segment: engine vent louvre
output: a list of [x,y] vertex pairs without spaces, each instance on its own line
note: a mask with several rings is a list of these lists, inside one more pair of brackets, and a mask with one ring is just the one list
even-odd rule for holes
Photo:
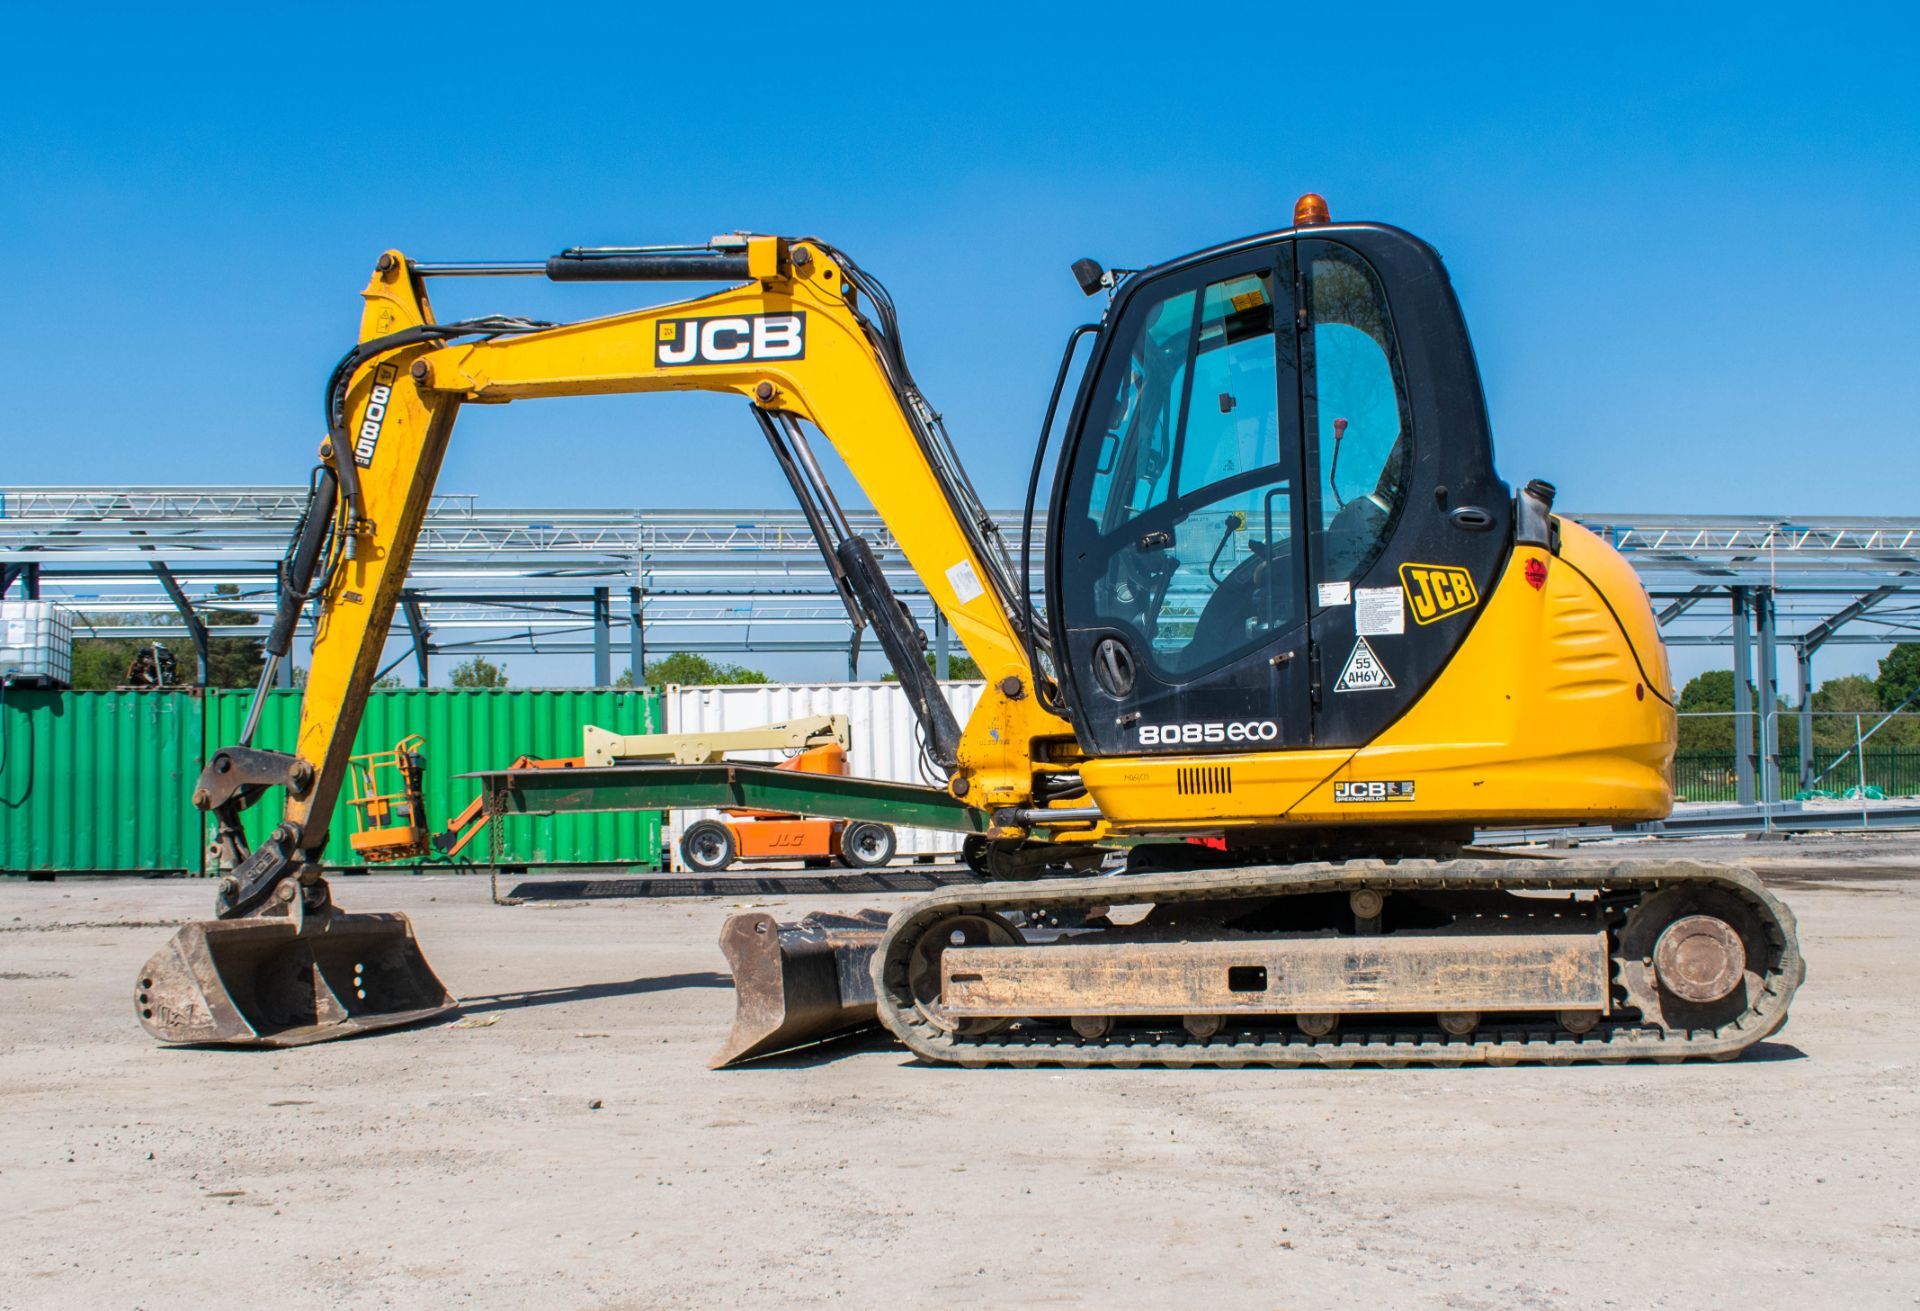
[[1230,793],[1232,789],[1231,769],[1227,766],[1204,766],[1200,767],[1179,767],[1176,772],[1177,794],[1182,795],[1213,795]]

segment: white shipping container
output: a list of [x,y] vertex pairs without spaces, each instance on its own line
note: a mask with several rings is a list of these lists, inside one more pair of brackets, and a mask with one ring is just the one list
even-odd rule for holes
[[[880,682],[700,686],[668,685],[665,702],[667,732],[679,733],[746,729],[812,715],[845,714],[850,723],[849,768],[854,776],[932,786],[944,785],[944,779],[930,779],[920,751],[918,722],[899,684]],[[962,834],[915,828],[897,828],[897,857],[958,854]],[[940,686],[959,723],[964,727],[986,686],[981,681],[951,681]],[[677,842],[689,824],[719,812],[676,810],[666,835],[675,868],[681,867]],[[736,758],[777,763],[784,757],[779,751],[739,752]]]
[[73,613],[51,602],[42,600],[0,600],[0,680],[64,688],[71,684],[72,668]]

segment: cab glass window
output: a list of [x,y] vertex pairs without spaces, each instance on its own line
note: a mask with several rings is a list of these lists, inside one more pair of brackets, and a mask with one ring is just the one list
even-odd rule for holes
[[1322,580],[1349,580],[1359,577],[1377,557],[1400,514],[1412,455],[1410,414],[1391,319],[1377,276],[1357,254],[1328,242],[1306,242],[1301,251],[1311,336],[1305,385],[1309,421],[1317,434]]
[[1108,358],[1082,455],[1092,472],[1075,469],[1066,512],[1080,540],[1070,542],[1066,615],[1073,625],[1119,629],[1162,675],[1176,680],[1227,660],[1301,620],[1302,604],[1292,562],[1297,452],[1285,449],[1276,364],[1274,285],[1271,273],[1261,269],[1175,289],[1128,315],[1135,336]]
[[1123,521],[1165,499],[1174,435],[1173,405],[1184,393],[1188,338],[1196,296],[1191,291],[1165,299],[1151,309],[1110,405],[1090,493],[1088,511],[1104,524]]

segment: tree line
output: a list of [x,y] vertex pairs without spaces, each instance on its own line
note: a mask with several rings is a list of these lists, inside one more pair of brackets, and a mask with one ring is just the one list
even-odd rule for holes
[[[1863,729],[1871,729],[1887,714],[1905,706],[1906,713],[1887,722],[1872,738],[1872,748],[1920,746],[1920,643],[1897,644],[1879,663],[1876,676],[1850,675],[1828,680],[1815,689],[1811,699],[1813,749],[1818,753],[1843,750],[1854,745],[1857,715]],[[1736,737],[1734,674],[1729,670],[1713,670],[1694,677],[1682,690],[1677,703],[1679,714],[1679,753],[1734,753]],[[1796,705],[1781,697],[1776,699],[1781,753],[1798,753],[1800,728]],[[1757,711],[1765,708],[1757,690],[1749,683],[1750,703]]]

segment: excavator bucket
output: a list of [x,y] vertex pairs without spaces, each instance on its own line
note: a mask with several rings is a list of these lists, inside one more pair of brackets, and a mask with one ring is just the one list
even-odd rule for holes
[[279,916],[188,923],[145,965],[138,979],[136,1010],[143,1027],[163,1042],[268,1047],[304,1045],[427,1020],[456,1011],[457,1004],[427,963],[404,913],[327,913],[309,916],[303,924]]
[[731,1034],[708,1064],[716,1069],[811,1043],[876,1023],[876,1003],[869,965],[889,920],[885,911],[866,910],[852,916],[815,912],[796,924],[783,925],[764,911],[733,915],[724,923],[719,943],[732,969],[737,1008]]

